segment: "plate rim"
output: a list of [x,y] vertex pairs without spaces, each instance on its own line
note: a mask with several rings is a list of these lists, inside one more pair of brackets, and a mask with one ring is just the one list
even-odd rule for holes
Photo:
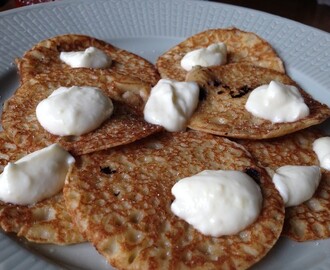
[[[215,7],[217,10],[221,7],[231,10],[235,10],[240,13],[248,13],[254,16],[260,16],[267,17],[275,21],[279,21],[290,25],[291,29],[297,29],[307,35],[312,35],[313,38],[317,38],[321,42],[330,42],[330,33],[299,22],[262,11],[255,10],[250,8],[242,7],[230,4],[196,0],[171,0],[167,1],[159,0],[135,0],[135,3],[142,3],[154,7],[153,5],[165,6],[176,5],[208,7]],[[53,269],[57,269],[62,266],[55,266],[55,264],[42,257],[31,252],[23,246],[21,246],[1,231],[0,234],[0,250],[7,249],[10,255],[3,259],[0,251],[0,268],[2,267],[6,269],[8,262],[19,261],[18,269],[24,269],[27,267],[33,270],[39,270],[44,269],[48,270]],[[110,3],[116,5],[123,5],[128,4],[129,0],[124,1],[116,0],[98,0],[91,4],[90,0],[68,0],[64,1],[52,2],[13,9],[1,12],[0,15],[0,30],[2,21],[4,26],[11,20],[9,19],[21,14],[26,14],[22,17],[50,9],[77,5],[93,7],[94,3],[97,5],[110,5]],[[11,64],[2,62],[0,64],[0,77],[10,68],[12,68]],[[0,31],[0,35],[9,34],[3,27]],[[330,64],[323,70],[324,74],[325,73],[330,71]],[[330,49],[329,47],[327,57],[329,64],[330,63]],[[330,79],[325,81],[324,85],[330,85]],[[178,35],[174,37],[184,38],[184,36]],[[2,55],[4,51],[0,48],[0,55]],[[288,67],[296,66],[290,63]],[[317,76],[312,78],[317,81],[318,77]],[[0,46],[4,42],[0,39]],[[188,28],[185,33],[190,33]],[[280,49],[279,54],[283,53]],[[275,46],[276,50],[280,48]],[[131,38],[138,37],[139,36],[134,36]],[[20,260],[24,257],[23,261]],[[10,265],[15,267],[15,265]]]

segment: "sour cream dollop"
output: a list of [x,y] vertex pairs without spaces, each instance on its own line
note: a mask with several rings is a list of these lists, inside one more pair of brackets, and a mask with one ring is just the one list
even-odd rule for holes
[[81,67],[90,68],[106,68],[111,66],[112,62],[112,61],[111,57],[101,50],[95,47],[89,47],[84,51],[62,52],[60,54],[60,60],[62,61],[71,67],[76,68],[83,68]]
[[272,121],[273,123],[288,122],[293,122],[309,115],[309,109],[299,91],[295,86],[285,85],[279,82],[275,81],[271,81],[269,85],[263,85],[258,87],[251,92],[249,96],[245,106],[246,110],[255,116],[268,120]]
[[185,130],[187,122],[190,118],[198,104],[199,90],[197,83],[193,82],[182,82],[166,79],[161,79],[152,89],[148,100],[144,109],[144,117],[147,122],[154,124],[163,126],[167,130],[171,132],[181,131]]
[[330,137],[321,137],[323,138],[316,139],[313,143],[313,149],[314,151],[317,155],[321,167],[327,170],[330,170]]
[[93,87],[85,87],[73,86],[69,88],[65,87],[61,87],[55,90],[50,96],[39,103],[36,109],[36,115],[38,120],[42,127],[52,134],[62,136],[74,135],[78,136],[89,132],[99,127],[113,112],[113,106],[112,102],[100,89]]
[[319,184],[321,177],[321,172],[319,166],[300,166],[286,165],[278,168],[273,176],[273,181],[276,187],[280,193],[284,201],[286,207],[296,206],[310,199],[313,195]]
[[176,197],[171,206],[172,212],[176,215],[190,224],[201,233],[215,237],[223,235],[230,235],[238,233],[254,222],[259,215],[262,205],[262,195],[259,187],[251,177],[244,173],[239,171],[225,171],[221,170],[217,171],[207,170],[190,177],[184,178],[177,182],[172,188],[172,194]]
[[181,63],[181,67],[187,71],[190,71],[193,67],[197,65],[205,67],[217,65],[221,65],[226,64],[227,60],[227,48],[225,43],[219,42],[220,43],[215,43],[210,45],[206,48],[202,48],[189,52],[182,58]]
[[0,200],[9,203],[24,205],[32,204],[52,196],[59,192],[63,187],[69,168],[74,164],[75,160],[71,155],[57,144],[53,144],[43,149],[34,152],[20,159],[13,163],[10,163],[5,167],[3,172],[0,176]]

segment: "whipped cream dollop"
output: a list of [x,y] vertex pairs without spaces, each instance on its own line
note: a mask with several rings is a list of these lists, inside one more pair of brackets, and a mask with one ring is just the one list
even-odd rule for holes
[[99,127],[106,119],[110,117],[113,111],[113,106],[112,102],[100,89],[93,87],[85,87],[73,86],[69,88],[65,87],[61,87],[57,89],[47,98],[43,100],[37,105],[36,114],[38,120],[42,127],[52,134],[62,136],[74,135],[78,136],[89,132]]
[[276,187],[280,193],[284,201],[286,207],[296,206],[310,199],[314,194],[319,184],[321,177],[321,172],[320,167],[316,166],[302,166],[286,165],[278,168],[273,176],[273,181]]
[[245,173],[239,171],[223,170],[214,171],[210,170],[205,170],[193,176],[181,179],[172,188],[172,194],[176,197],[171,206],[173,213],[190,224],[201,233],[215,237],[223,235],[230,235],[238,233],[254,222],[259,216],[262,206],[262,195],[259,187],[252,178]]
[[219,42],[220,43],[215,43],[210,45],[206,48],[202,48],[189,52],[182,58],[181,63],[181,67],[187,71],[190,71],[193,67],[197,65],[205,67],[217,65],[222,65],[227,63],[227,48],[225,43]]
[[287,122],[293,122],[309,115],[309,109],[299,91],[296,86],[286,85],[281,83],[277,81],[271,81],[269,85],[263,85],[258,87],[251,92],[245,105],[246,110],[255,116],[268,120],[274,123]]
[[330,137],[323,137],[316,139],[313,143],[313,149],[317,156],[321,167],[327,170],[330,170]]
[[167,130],[171,132],[181,131],[185,130],[188,121],[196,108],[198,104],[199,90],[197,83],[193,82],[182,82],[166,79],[161,79],[152,89],[148,100],[144,109],[144,117],[147,122],[154,124],[163,126]]
[[74,164],[75,160],[68,152],[56,144],[54,144],[32,153],[12,163],[11,162],[6,165],[0,177],[0,200],[4,202],[22,205],[32,204],[52,196],[59,192],[63,187],[69,168]]
[[81,67],[90,68],[106,68],[111,66],[112,62],[112,61],[111,57],[101,50],[95,47],[90,47],[83,51],[61,52],[60,55],[60,60],[62,61],[71,67],[76,68],[83,68]]

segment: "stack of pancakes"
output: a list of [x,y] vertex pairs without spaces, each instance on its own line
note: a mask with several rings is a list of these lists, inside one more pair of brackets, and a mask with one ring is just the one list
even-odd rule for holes
[[[0,225],[7,232],[13,232],[33,242],[65,245],[89,240],[111,265],[119,269],[247,269],[264,257],[282,234],[298,241],[330,238],[330,173],[324,171],[320,185],[313,198],[301,205],[285,209],[283,201],[271,180],[272,173],[279,167],[285,165],[319,165],[318,161],[312,149],[312,142],[323,135],[313,127],[330,117],[330,108],[316,101],[293,81],[285,72],[283,63],[270,44],[255,34],[232,28],[228,29],[213,29],[194,35],[171,49],[159,57],[155,66],[138,56],[91,37],[79,35],[64,35],[41,41],[16,61],[21,79],[21,85],[10,99],[5,103],[2,118],[3,131],[0,135],[0,162],[2,167],[26,154],[56,142],[76,157],[76,163],[65,184],[63,191],[55,196],[32,205],[22,206],[0,203]],[[238,170],[248,173],[262,189],[263,201],[261,213],[255,222],[236,235],[214,237],[203,235],[171,212],[170,207],[174,198],[170,190],[178,180],[198,173],[203,170]],[[38,103],[59,86],[96,86],[114,101],[115,113],[95,130],[85,135],[60,137],[50,134],[41,127],[35,116],[35,109]],[[200,99],[198,107],[190,120],[186,132],[167,133],[162,127],[146,123],[143,118],[143,109],[152,87],[160,77],[183,81],[196,81],[200,88]],[[310,115],[293,123],[275,123],[252,116],[243,107],[251,90],[263,84],[268,84],[272,79],[297,86],[310,110]],[[187,52],[222,41],[226,43],[228,50],[228,62],[225,66],[199,67],[188,73],[180,67],[180,61]],[[98,47],[114,59],[114,64],[107,69],[71,68],[59,60],[59,52],[83,50],[91,46]]]

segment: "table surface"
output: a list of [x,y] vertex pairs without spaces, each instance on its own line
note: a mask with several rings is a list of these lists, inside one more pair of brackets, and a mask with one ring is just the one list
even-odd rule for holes
[[[316,0],[249,0],[210,0],[213,2],[225,3],[254,9],[277,15],[291,19],[302,23],[322,30],[330,33],[330,5],[318,4]],[[10,9],[15,8],[15,0],[7,0],[7,4],[5,4],[0,7],[0,11],[2,11]],[[2,0],[0,3],[6,1],[6,0]]]
[[330,0],[327,0],[328,5],[322,4],[318,4],[317,0],[251,0],[222,0],[218,1],[212,1],[217,2],[226,3],[249,8],[262,11],[276,15],[294,20],[302,23],[322,30],[330,33]]

